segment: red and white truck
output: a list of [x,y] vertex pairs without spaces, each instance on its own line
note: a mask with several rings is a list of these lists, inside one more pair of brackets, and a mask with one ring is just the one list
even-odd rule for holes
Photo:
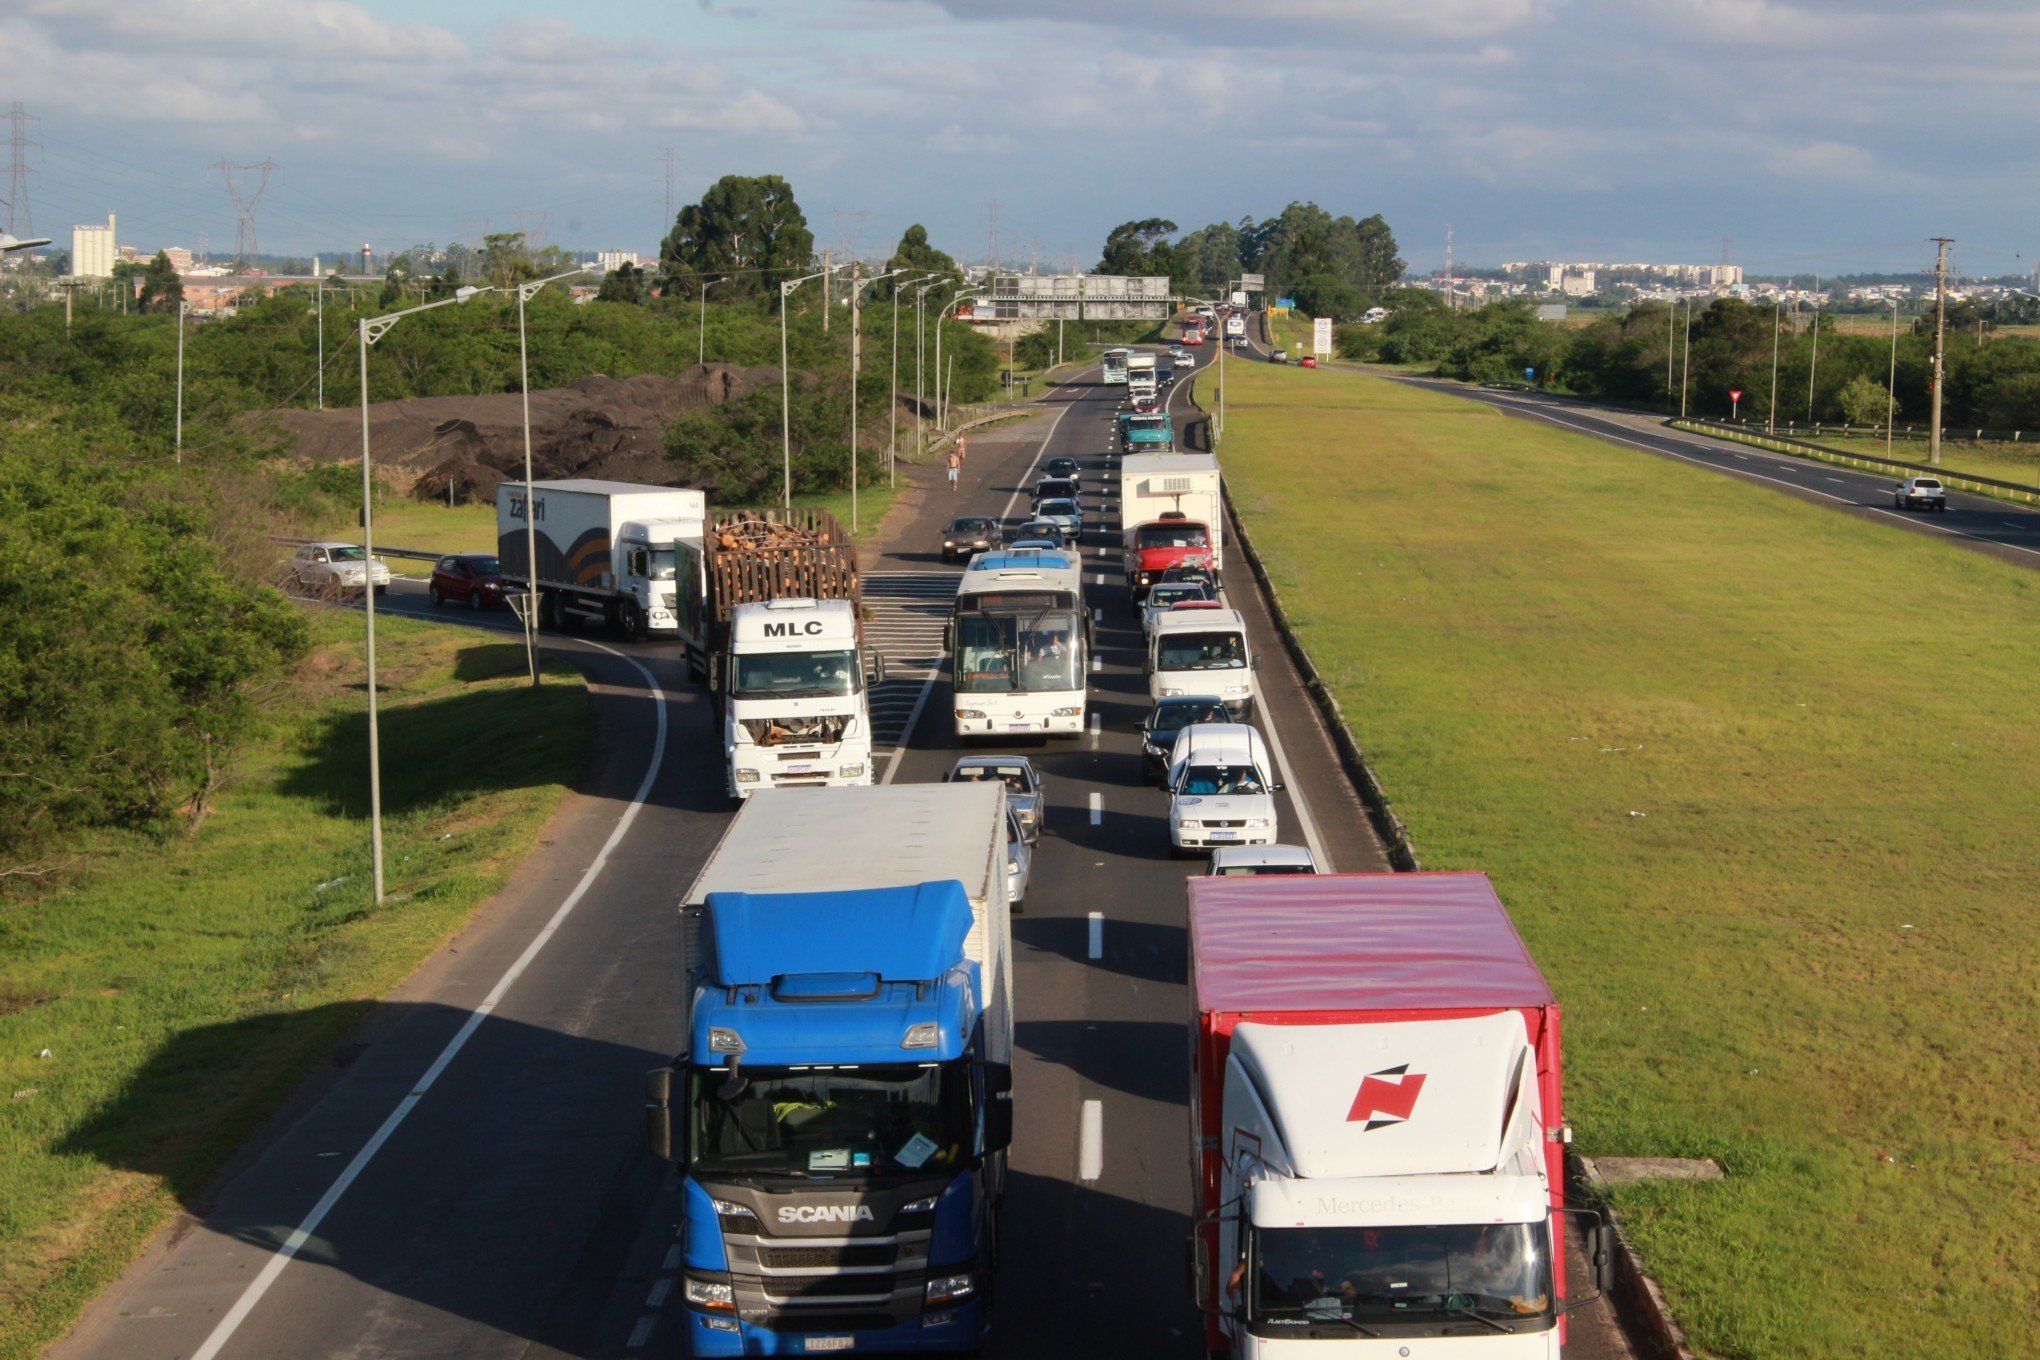
[[1120,463],[1125,581],[1137,604],[1145,598],[1148,587],[1171,566],[1202,561],[1215,574],[1223,569],[1223,511],[1219,463],[1212,453],[1173,453],[1159,454],[1127,454]]
[[1566,1209],[1559,1006],[1484,873],[1431,873],[1191,878],[1188,903],[1191,999],[1192,1282],[1211,1350],[1244,1357],[1312,1356],[1558,1357],[1567,1307],[1561,1214],[1584,1214],[1596,1285],[1605,1290],[1611,1237],[1598,1211]]

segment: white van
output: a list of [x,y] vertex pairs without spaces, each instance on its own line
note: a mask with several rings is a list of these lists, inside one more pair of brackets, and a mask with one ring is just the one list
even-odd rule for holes
[[1216,695],[1224,701],[1229,716],[1240,721],[1251,717],[1255,707],[1257,658],[1252,655],[1243,618],[1237,610],[1195,608],[1169,611],[1158,615],[1149,638],[1148,667],[1151,699],[1190,695]]
[[1274,794],[1282,790],[1264,740],[1254,727],[1237,723],[1198,723],[1183,727],[1172,749],[1166,787],[1170,796],[1169,828],[1173,851],[1208,850],[1230,845],[1272,845],[1278,841],[1278,818]]

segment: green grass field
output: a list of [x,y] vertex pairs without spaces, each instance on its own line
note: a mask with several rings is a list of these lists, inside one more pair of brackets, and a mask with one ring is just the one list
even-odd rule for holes
[[2039,1034],[2040,576],[1931,538],[1842,517],[1778,493],[1361,374],[1246,366],[1229,378],[1225,473],[1270,572],[1430,868],[1487,869],[1567,1007],[1569,1112],[1587,1154],[1713,1156],[1725,1164],[1727,1182],[1624,1187],[1616,1200],[1681,1319],[1706,1353],[1758,1360],[2032,1355],[2027,1316],[2040,1299],[2031,1257],[2040,1238]]
[[534,694],[521,647],[386,616],[379,622],[387,898],[377,907],[370,892],[360,615],[314,609],[316,650],[293,682],[271,696],[214,814],[189,838],[107,837],[85,845],[66,885],[40,896],[14,895],[0,909],[0,1120],[0,1358],[37,1355],[239,1143],[399,980],[460,926],[529,852],[536,833],[583,768],[592,722],[579,676],[566,671]]

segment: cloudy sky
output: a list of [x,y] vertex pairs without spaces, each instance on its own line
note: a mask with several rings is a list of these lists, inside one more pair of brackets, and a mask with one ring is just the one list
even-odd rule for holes
[[671,148],[681,203],[723,174],[778,172],[790,178],[820,242],[880,256],[913,220],[953,254],[984,258],[994,198],[1003,259],[1088,267],[1112,224],[1158,214],[1189,228],[1312,199],[1335,212],[1385,214],[1414,265],[1440,264],[1449,222],[1461,263],[1543,258],[1716,261],[1724,248],[1753,271],[1915,269],[1932,258],[1926,235],[1956,236],[1958,265],[1974,273],[2031,270],[2040,251],[2040,3],[2024,0],[1184,0],[1135,5],[1086,0],[74,0],[0,0],[0,101],[19,99],[34,116],[30,208],[43,235],[119,211],[123,244],[233,247],[235,218],[214,161],[278,163],[257,217],[263,250],[311,253],[467,238],[522,226],[570,247],[654,250],[665,225],[665,152]]

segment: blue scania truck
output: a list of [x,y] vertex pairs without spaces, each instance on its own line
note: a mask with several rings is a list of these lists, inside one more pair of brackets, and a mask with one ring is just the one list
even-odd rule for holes
[[997,1210],[1011,1135],[1011,955],[1006,873],[1008,817],[1002,788],[979,783],[761,790],[738,814],[681,906],[689,996],[687,1050],[647,1078],[647,1134],[654,1154],[678,1164],[684,1187],[684,1294],[691,1355],[806,1355],[821,1352],[965,1352],[983,1345],[997,1261]]

